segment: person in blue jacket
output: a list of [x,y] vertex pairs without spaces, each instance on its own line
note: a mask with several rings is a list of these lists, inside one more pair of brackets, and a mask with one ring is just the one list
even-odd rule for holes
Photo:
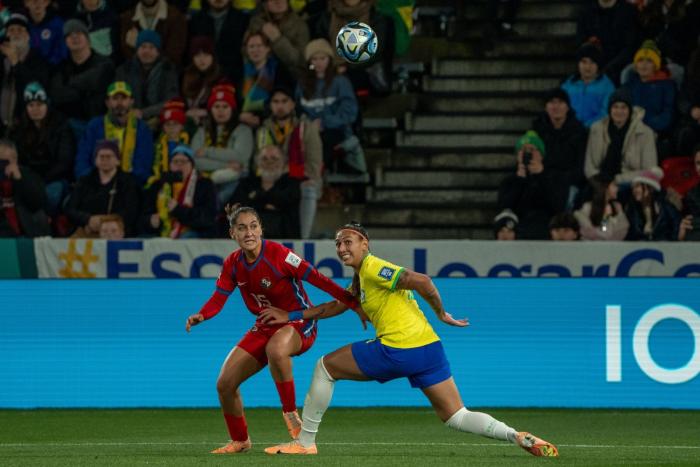
[[68,53],[64,39],[63,30],[64,21],[50,7],[50,0],[24,0],[24,4],[29,14],[31,44],[31,48],[39,51],[42,57],[52,65],[56,65],[62,61],[67,57]]

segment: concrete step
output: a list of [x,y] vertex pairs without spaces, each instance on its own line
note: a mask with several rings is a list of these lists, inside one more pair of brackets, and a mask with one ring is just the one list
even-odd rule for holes
[[574,57],[577,48],[576,39],[567,37],[558,37],[553,40],[547,39],[543,40],[539,39],[525,38],[508,38],[498,41],[489,56],[499,57],[510,56],[523,57],[521,56],[541,57],[545,58],[552,57]]
[[477,59],[473,60],[457,59],[434,59],[431,70],[433,76],[497,76],[517,74],[534,76],[549,75],[559,75],[563,77],[574,72],[576,64],[570,59],[556,60],[530,60],[500,59],[489,60]]
[[492,134],[482,133],[467,134],[465,133],[408,133],[398,130],[396,138],[396,146],[400,148],[428,148],[433,151],[445,148],[477,148],[481,149],[486,148],[503,150],[503,152],[511,151],[518,139],[522,134],[521,132],[497,133]]
[[445,226],[456,227],[489,225],[497,212],[497,208],[493,207],[488,208],[452,207],[447,208],[439,207],[415,207],[411,208],[395,207],[385,207],[377,205],[368,205],[363,214],[362,224],[376,224],[402,226]]
[[506,113],[517,112],[541,112],[544,108],[544,103],[543,98],[531,96],[517,96],[507,97],[493,96],[455,97],[446,97],[439,95],[424,94],[420,96],[418,107],[420,111],[439,113],[452,112],[502,112]]
[[[582,7],[582,3],[572,0],[567,1],[547,1],[523,2],[518,11],[516,20],[535,19],[570,19],[578,16]],[[466,18],[472,20],[483,20],[486,13],[486,6],[483,2],[481,3],[472,2],[466,13]]]
[[414,240],[427,239],[433,240],[444,239],[458,239],[491,240],[494,238],[492,228],[487,226],[477,227],[457,227],[435,226],[387,226],[379,224],[365,224],[373,239],[410,239]]
[[497,202],[497,190],[493,189],[412,189],[394,188],[376,187],[368,190],[367,198],[370,202],[375,203],[407,204],[416,205],[461,205],[465,206],[471,204],[485,205],[490,204],[495,206]]
[[513,168],[515,163],[515,157],[512,152],[500,153],[501,152],[491,153],[480,152],[472,153],[434,153],[423,151],[413,153],[396,151],[392,153],[377,154],[373,159],[374,168],[381,166],[385,167],[390,166],[416,168],[458,169],[509,170]]
[[[560,37],[571,37],[575,35],[577,26],[575,20],[563,19],[556,20],[546,19],[533,19],[527,20],[515,19],[514,29],[518,34],[517,38],[527,38],[525,37],[539,38],[546,37],[551,40]],[[480,38],[483,34],[483,28],[474,27],[466,31],[466,37],[471,38]]]
[[524,132],[528,130],[531,126],[535,114],[525,115],[425,115],[407,113],[405,117],[405,125],[406,131],[440,132],[451,131],[519,131]]
[[377,175],[375,186],[380,187],[409,188],[425,187],[436,188],[446,188],[450,187],[461,188],[496,188],[509,173],[509,171],[473,171],[441,169],[382,168]]
[[429,76],[425,76],[423,80],[423,89],[428,92],[444,93],[507,92],[544,92],[559,85],[563,77],[542,77],[522,76],[473,78],[441,78]]

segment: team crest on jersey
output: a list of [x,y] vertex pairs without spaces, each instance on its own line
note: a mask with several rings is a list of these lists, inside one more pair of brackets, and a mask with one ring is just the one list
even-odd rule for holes
[[286,258],[285,257],[285,262],[286,262],[296,268],[298,268],[301,263],[301,258],[292,252],[289,252]]
[[266,277],[261,280],[260,284],[262,288],[268,289],[272,284],[271,280],[268,278]]
[[391,280],[395,271],[396,270],[388,267],[384,267],[379,271],[378,276],[387,280]]
[[48,40],[51,38],[52,34],[51,30],[49,29],[43,29],[40,34],[42,39],[44,40]]

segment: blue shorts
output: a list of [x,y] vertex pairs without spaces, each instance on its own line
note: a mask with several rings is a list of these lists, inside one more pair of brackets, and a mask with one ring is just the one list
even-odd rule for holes
[[368,377],[382,383],[398,378],[407,377],[412,387],[417,388],[425,388],[449,379],[452,374],[441,342],[437,341],[424,346],[406,349],[391,347],[382,344],[377,338],[373,340],[353,343],[351,348],[353,356],[360,370]]

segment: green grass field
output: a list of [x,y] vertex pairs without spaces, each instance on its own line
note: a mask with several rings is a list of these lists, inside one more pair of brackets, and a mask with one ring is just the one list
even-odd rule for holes
[[561,457],[557,459],[537,458],[512,445],[453,431],[443,426],[429,409],[397,408],[344,409],[331,407],[324,419],[318,440],[319,455],[299,457],[270,456],[263,453],[263,447],[286,440],[286,431],[279,411],[270,409],[248,410],[247,414],[253,449],[250,453],[232,456],[211,456],[208,451],[224,443],[227,439],[223,420],[218,410],[50,410],[0,411],[0,466],[157,465],[171,466],[228,465],[390,466],[525,465],[700,465],[700,411],[627,411],[524,409],[512,410],[484,410],[520,430],[529,430],[558,445]]

